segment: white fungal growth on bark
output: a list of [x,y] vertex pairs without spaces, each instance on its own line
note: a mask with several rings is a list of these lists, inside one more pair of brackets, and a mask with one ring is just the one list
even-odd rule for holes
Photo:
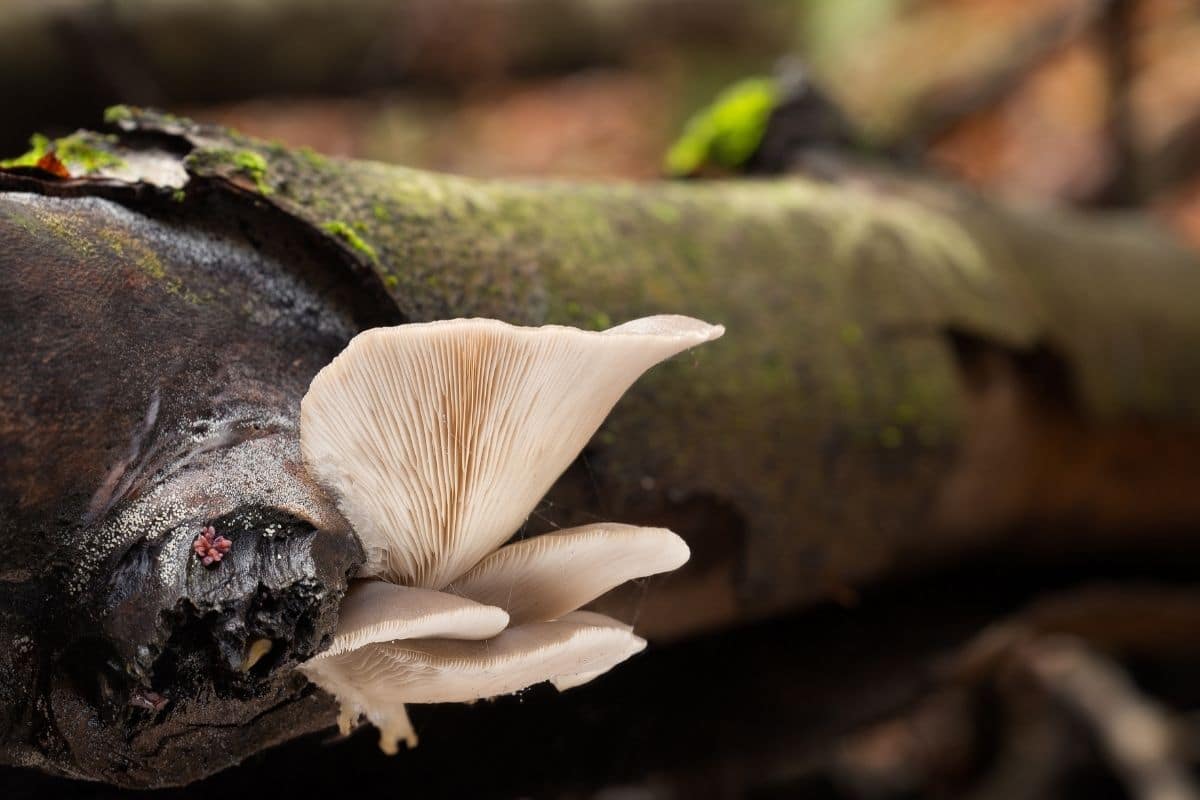
[[524,328],[486,319],[464,319],[369,330],[356,337],[313,381],[301,408],[301,448],[308,471],[333,497],[359,537],[367,557],[362,580],[348,593],[333,646],[301,667],[309,678],[336,696],[342,707],[340,725],[347,731],[363,714],[380,729],[382,749],[395,753],[400,740],[417,743],[404,708],[407,703],[463,702],[510,693],[546,680],[563,689],[586,683],[642,649],[646,643],[621,622],[576,609],[624,581],[675,569],[689,558],[686,543],[671,531],[610,523],[585,526],[502,546],[525,521],[535,505],[586,444],[618,399],[644,371],[677,353],[721,336],[724,328],[681,316],[654,316],[595,333],[559,326]]

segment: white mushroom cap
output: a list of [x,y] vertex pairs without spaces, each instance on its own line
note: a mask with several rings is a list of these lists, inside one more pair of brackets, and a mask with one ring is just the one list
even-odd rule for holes
[[368,330],[354,338],[344,351],[315,377],[301,407],[301,445],[310,472],[335,498],[368,552],[363,574],[413,586],[442,588],[508,539],[586,443],[617,400],[643,371],[672,355],[722,335],[724,328],[681,316],[657,316],[634,321],[602,332],[587,332],[565,327],[518,328],[495,320],[464,319]]
[[401,738],[413,746],[415,738],[403,707],[407,703],[465,702],[513,693],[536,683],[558,678],[600,674],[645,648],[645,641],[614,620],[598,625],[586,618],[580,622],[565,620],[530,624],[511,628],[492,639],[481,641],[434,639],[373,644],[330,658],[311,661],[301,667],[310,678],[336,696],[341,705],[343,730],[362,713],[381,730],[381,748],[394,753]]
[[331,646],[315,658],[329,658],[372,643],[415,638],[485,639],[497,635],[508,626],[509,616],[503,609],[477,603],[463,597],[432,590],[399,586],[384,581],[354,581],[340,606],[338,627]]
[[534,537],[500,548],[451,584],[448,590],[481,603],[506,609],[513,625],[559,618],[628,580],[676,569],[686,563],[690,553],[686,543],[670,530],[611,523],[601,523]]

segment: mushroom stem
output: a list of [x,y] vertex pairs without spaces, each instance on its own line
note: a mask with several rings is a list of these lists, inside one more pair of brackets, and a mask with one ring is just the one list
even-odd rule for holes
[[373,720],[379,729],[379,747],[386,755],[396,755],[399,750],[398,743],[403,740],[408,750],[416,748],[419,740],[414,728],[411,723],[405,705],[400,705],[385,717]]

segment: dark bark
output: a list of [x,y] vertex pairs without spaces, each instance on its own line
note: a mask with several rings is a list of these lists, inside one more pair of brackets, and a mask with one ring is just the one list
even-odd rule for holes
[[[339,286],[313,279],[312,261],[294,240],[278,253],[257,253],[234,222],[202,222],[203,213],[150,218],[98,199],[61,199],[9,192],[0,203],[0,229],[5,255],[0,277],[0,359],[7,377],[0,391],[0,443],[5,471],[0,482],[0,539],[5,553],[0,591],[5,646],[0,653],[0,710],[6,760],[129,785],[180,783],[227,765],[267,744],[325,725],[330,704],[289,669],[318,649],[336,621],[336,605],[360,550],[300,467],[295,426],[297,403],[312,373],[336,353],[353,330],[380,319]],[[193,539],[210,523],[234,543],[221,563],[206,569],[190,552]],[[253,668],[242,669],[254,642],[272,644]]]
[[[24,168],[0,173],[0,361],[10,379],[0,391],[0,547],[4,547],[4,755],[8,761],[129,785],[184,784],[284,738],[328,724],[328,701],[305,689],[290,668],[320,647],[359,548],[296,460],[296,408],[310,377],[361,327],[467,315],[598,327],[651,312],[683,312],[728,325],[722,342],[653,371],[621,404],[581,461],[560,482],[530,528],[604,518],[672,526],[692,544],[693,563],[643,599],[619,593],[600,601],[654,636],[676,636],[841,598],[905,574],[935,575],[946,563],[988,550],[1010,550],[1017,565],[1151,550],[1195,556],[1187,531],[1200,517],[1200,321],[1194,313],[1200,278],[1195,259],[1136,221],[1008,212],[942,187],[881,175],[836,186],[800,181],[628,186],[475,182],[286,150],[173,118],[124,111],[116,139],[83,138],[121,160],[65,180]],[[193,538],[210,523],[235,541],[229,559],[207,570],[189,553]],[[843,724],[880,714],[885,706],[847,687]],[[273,650],[248,673],[240,669],[254,643],[268,638]]]

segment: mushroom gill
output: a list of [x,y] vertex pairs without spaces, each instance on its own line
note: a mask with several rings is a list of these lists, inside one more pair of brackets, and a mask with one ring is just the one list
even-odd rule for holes
[[644,648],[646,642],[619,624],[601,625],[561,620],[528,624],[511,628],[492,638],[479,641],[440,639],[402,640],[365,647],[328,658],[309,661],[303,668],[310,678],[336,696],[342,707],[340,725],[345,732],[359,714],[364,714],[381,730],[380,747],[386,752],[395,753],[399,739],[414,747],[418,740],[404,711],[407,703],[467,702],[513,693],[539,682],[582,675],[597,676]]
[[362,574],[406,585],[440,589],[508,539],[587,442],[619,398],[645,370],[674,354],[720,336],[724,329],[684,317],[659,315],[596,333],[558,326],[523,328],[488,319],[453,320],[369,330],[359,335],[314,380],[301,405],[301,446],[310,471],[333,495],[367,551],[368,562]]
[[301,405],[301,448],[309,471],[334,498],[368,553],[362,575],[378,579],[358,582],[344,601],[339,628],[330,648],[300,667],[309,678],[336,696],[343,710],[338,722],[345,731],[363,714],[381,730],[381,748],[394,753],[400,739],[414,746],[417,740],[403,706],[408,703],[461,702],[507,694],[548,679],[561,689],[583,684],[644,648],[645,642],[616,620],[576,609],[623,581],[676,569],[688,559],[687,545],[670,530],[607,523],[557,532],[501,547],[524,522],[537,502],[576,456],[623,393],[646,369],[681,351],[723,335],[723,328],[680,316],[654,316],[595,333],[557,326],[524,329],[493,320],[464,319],[369,330],[359,335],[313,381]]

